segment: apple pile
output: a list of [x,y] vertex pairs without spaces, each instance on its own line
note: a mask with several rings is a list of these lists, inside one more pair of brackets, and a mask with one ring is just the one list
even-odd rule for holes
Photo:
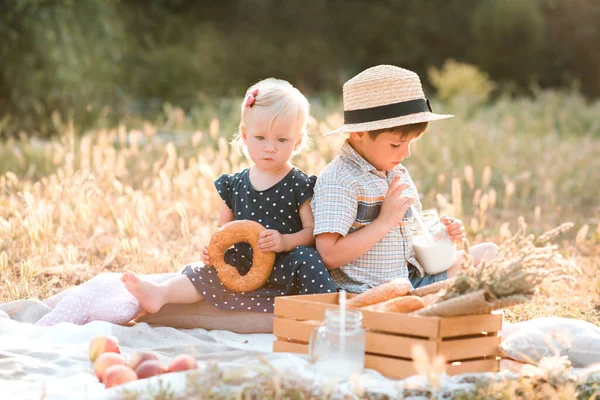
[[182,354],[175,357],[165,369],[161,364],[158,357],[155,353],[148,351],[141,351],[132,354],[128,362],[121,353],[118,338],[108,335],[98,335],[90,342],[89,351],[89,358],[93,365],[94,372],[99,381],[103,383],[108,388],[129,382],[134,380],[147,378],[165,373],[197,369],[197,362],[193,357],[187,354]]

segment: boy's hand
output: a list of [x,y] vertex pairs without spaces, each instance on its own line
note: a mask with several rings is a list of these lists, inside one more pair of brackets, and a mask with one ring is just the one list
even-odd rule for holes
[[285,240],[283,235],[277,231],[272,229],[268,229],[263,231],[259,234],[258,247],[260,251],[267,252],[267,251],[280,252],[284,251],[285,247]]
[[399,178],[397,175],[392,182],[389,187],[383,202],[379,216],[376,218],[388,224],[390,228],[399,225],[402,221],[405,214],[408,209],[413,203],[414,199],[406,196],[402,196],[402,192],[410,186],[409,184],[398,184]]
[[463,224],[461,220],[447,216],[442,216],[441,220],[445,226],[450,238],[454,242],[461,242],[465,236],[465,232]]
[[206,243],[202,249],[201,256],[201,261],[203,262],[205,266],[211,266],[210,259],[208,252],[208,246]]

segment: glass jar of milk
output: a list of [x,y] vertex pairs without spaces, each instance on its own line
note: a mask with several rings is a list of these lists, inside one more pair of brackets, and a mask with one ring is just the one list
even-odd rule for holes
[[309,352],[311,358],[315,364],[315,371],[317,375],[342,380],[347,380],[354,374],[361,374],[364,366],[366,338],[366,333],[362,325],[362,313],[357,310],[345,310],[344,315],[344,322],[342,327],[340,321],[340,309],[326,309],[324,323],[321,327],[314,329],[310,337]]
[[432,275],[440,273],[447,270],[453,265],[456,259],[456,249],[451,241],[445,226],[440,219],[439,215],[435,209],[423,210],[420,217],[414,215],[408,219],[408,226],[412,234],[412,240],[416,258],[427,274]]

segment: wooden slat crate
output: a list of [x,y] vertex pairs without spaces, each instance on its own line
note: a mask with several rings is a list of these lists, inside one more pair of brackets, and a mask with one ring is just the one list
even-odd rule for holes
[[[417,373],[412,358],[412,346],[418,344],[422,345],[431,360],[435,355],[442,355],[446,361],[446,372],[450,375],[473,372],[499,371],[499,349],[500,339],[498,332],[502,326],[502,315],[495,313],[456,317],[423,317],[391,312],[381,312],[361,310],[363,315],[363,327],[367,330],[366,345],[365,367],[375,369],[387,377],[401,379]],[[275,305],[274,334],[278,337],[273,346],[274,352],[283,352],[308,353],[308,343],[312,330],[321,325],[327,308],[338,308],[338,293],[276,297]]]

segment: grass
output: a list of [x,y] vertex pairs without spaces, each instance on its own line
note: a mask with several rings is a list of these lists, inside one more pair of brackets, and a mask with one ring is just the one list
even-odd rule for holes
[[[44,299],[71,286],[82,283],[100,272],[131,270],[142,273],[174,271],[186,263],[199,259],[200,249],[217,223],[219,198],[212,183],[219,174],[238,171],[249,164],[227,145],[237,118],[231,113],[204,115],[197,109],[187,114],[176,108],[168,108],[162,121],[135,121],[113,129],[99,128],[80,134],[69,124],[64,124],[62,135],[46,143],[27,136],[5,142],[0,151],[0,302],[29,298]],[[527,222],[529,231],[538,234],[564,222],[574,222],[575,228],[558,237],[558,250],[570,264],[569,277],[543,283],[531,302],[505,310],[506,321],[515,322],[543,316],[578,318],[600,326],[600,156],[600,128],[595,118],[598,105],[583,102],[572,93],[540,92],[535,99],[498,100],[494,103],[474,104],[462,99],[445,103],[442,113],[455,113],[455,119],[431,124],[428,132],[413,146],[413,155],[405,164],[421,192],[424,208],[438,208],[440,212],[462,218],[471,244],[486,241],[501,242],[517,230],[520,215]],[[314,144],[311,150],[296,157],[295,164],[310,174],[317,174],[334,157],[343,137],[323,138],[321,134],[341,124],[340,114],[316,107],[310,126]],[[515,395],[520,389],[507,386],[503,389]]]
[[600,400],[600,371],[584,376],[577,376],[562,359],[547,359],[544,366],[523,374],[516,379],[508,379],[499,375],[465,375],[456,382],[457,386],[446,390],[439,386],[440,376],[430,378],[435,384],[424,387],[418,385],[382,389],[373,386],[363,387],[357,379],[345,390],[334,384],[320,384],[295,374],[283,374],[276,370],[265,361],[266,367],[254,366],[250,368],[241,368],[225,369],[215,364],[210,364],[201,372],[188,375],[185,391],[179,394],[162,382],[149,387],[146,392],[122,390],[120,398],[129,400],[154,399],[160,400],[201,399],[315,399],[356,399],[379,400],[410,398],[427,399],[484,400],[510,400],[515,399]]

